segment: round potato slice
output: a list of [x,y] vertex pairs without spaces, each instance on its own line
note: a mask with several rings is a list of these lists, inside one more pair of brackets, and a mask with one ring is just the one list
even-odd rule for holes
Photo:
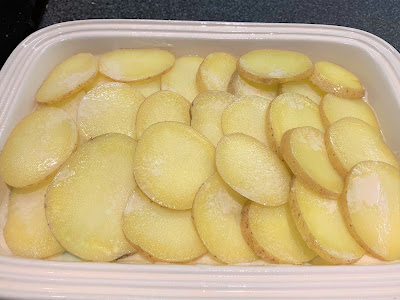
[[342,212],[348,228],[350,232],[359,244],[371,255],[381,260],[393,260],[400,259],[400,171],[392,166],[383,162],[373,161],[363,161],[354,166],[347,176],[345,186],[345,190],[340,200]]
[[99,72],[108,77],[116,81],[127,82],[134,82],[144,80],[158,76],[159,76],[169,71],[173,66],[175,62],[175,56],[171,53],[165,50],[157,49],[118,49],[102,54],[99,59]]
[[284,159],[300,182],[314,191],[326,197],[337,199],[343,190],[344,182],[342,178],[333,167],[329,159],[326,149],[324,139],[324,133],[317,129],[312,127],[298,127],[288,131],[283,135],[281,143],[281,151]]
[[320,88],[315,85],[308,79],[304,79],[302,80],[283,83],[282,83],[279,90],[279,94],[286,93],[297,93],[303,95],[307,97],[317,104],[318,104],[322,101],[321,100],[326,93],[320,89]]
[[36,97],[36,101],[40,103],[45,103],[58,102],[79,91],[93,79],[95,78],[98,71],[98,63],[96,57],[89,53],[80,53],[70,57],[63,61],[55,67],[44,81],[37,92]]
[[161,76],[156,77],[141,81],[129,83],[130,86],[138,91],[145,97],[147,97],[161,90]]
[[310,81],[324,91],[340,97],[349,98],[360,98],[364,96],[365,92],[363,87],[358,77],[357,78],[354,74],[342,67],[333,63],[325,61],[320,61],[315,64],[315,68],[314,72],[310,78]]
[[124,233],[128,240],[148,259],[152,261],[179,262],[184,262],[193,261],[207,252],[207,248],[203,244],[197,232],[192,220],[190,210],[179,211],[170,209],[160,206],[149,199],[141,190],[137,188],[130,198],[122,219]]
[[339,208],[338,202],[319,195],[302,184],[297,180],[293,181],[289,203],[293,217],[298,229],[307,245],[322,258],[327,261],[334,264],[352,264],[359,260],[365,253],[364,249],[355,241],[349,232]]
[[8,138],[4,147],[0,155],[0,175],[7,184],[11,186],[21,188],[31,186],[44,180],[59,168],[75,149],[78,137],[75,123],[71,117],[64,111],[58,108],[49,107],[45,107],[32,113],[20,121],[15,127]]
[[93,261],[111,261],[134,251],[123,234],[121,219],[129,197],[132,193],[136,185],[133,174],[133,160],[136,144],[135,140],[123,134],[112,133],[99,136],[81,145],[75,153],[68,159],[49,185],[46,196],[45,205],[46,216],[52,232],[61,245],[70,253],[84,260]]
[[251,248],[261,257],[270,263],[287,264],[301,264],[309,261],[317,255],[306,245],[297,229],[291,214],[288,204],[275,207],[271,207],[263,206],[250,201],[245,204],[242,212],[241,227],[243,236]]
[[233,133],[223,137],[218,144],[216,150],[216,163],[218,171],[225,182],[234,190],[243,196],[262,205],[275,206],[283,204],[287,202],[289,193],[291,177],[283,162],[271,151],[263,144],[256,139],[247,135],[240,133]]
[[191,109],[191,126],[209,139],[215,147],[224,134],[222,129],[221,122],[222,114],[227,107],[236,100],[236,97],[226,92],[220,91],[209,91],[199,94],[193,101]]
[[314,68],[313,64],[307,56],[301,53],[292,51],[273,49],[258,49],[249,52],[241,56],[238,61],[237,66],[238,73],[251,81],[266,84],[274,84],[303,79],[312,76]]
[[325,134],[325,142],[329,158],[333,166],[342,177],[346,177],[351,168],[361,161],[369,160],[382,161],[392,165],[400,169],[399,163],[394,155],[383,140],[381,134],[375,129],[365,122],[359,119],[350,117],[346,117],[335,122],[328,128]]
[[215,148],[204,136],[194,129],[185,124],[177,122],[160,122],[152,125],[144,131],[138,143],[134,159],[134,172],[137,183],[143,192],[152,200],[164,207],[181,210],[187,209],[191,208],[197,191],[207,178],[214,174],[216,170],[215,165]]
[[258,258],[247,244],[242,235],[241,230],[241,214],[243,206],[248,200],[234,191],[224,182],[217,172],[207,180],[198,191],[193,205],[192,212],[193,217],[196,228],[204,244],[210,252],[220,260],[228,264],[242,263],[255,261]]

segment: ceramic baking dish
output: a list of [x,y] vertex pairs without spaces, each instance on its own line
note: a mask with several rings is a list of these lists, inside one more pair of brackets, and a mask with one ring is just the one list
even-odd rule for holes
[[[375,110],[389,146],[399,158],[400,148],[400,55],[392,46],[372,34],[349,28],[321,25],[201,22],[138,20],[87,20],[56,24],[33,33],[16,48],[5,63],[0,74],[0,148],[2,148],[14,125],[34,108],[34,96],[40,84],[51,69],[62,60],[78,52],[90,52],[97,54],[117,48],[145,48],[154,47],[168,49],[176,55],[195,54],[204,56],[213,51],[226,51],[236,55],[258,48],[278,48],[298,51],[307,54],[313,61],[328,60],[346,66],[360,78],[368,92],[368,100]],[[159,265],[46,261],[17,258],[5,254],[0,256],[0,298],[27,298],[32,299],[65,298],[72,299],[159,298],[233,297],[246,298],[257,297],[270,298],[290,297],[297,298],[352,298],[393,299],[400,295],[400,267],[399,263],[341,266],[290,266],[284,265],[250,266],[168,265]]]

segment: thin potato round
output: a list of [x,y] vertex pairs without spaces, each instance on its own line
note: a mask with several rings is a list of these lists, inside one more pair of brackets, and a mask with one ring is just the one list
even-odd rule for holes
[[288,82],[281,84],[279,91],[279,94],[286,93],[297,93],[303,95],[307,97],[317,104],[318,104],[322,101],[321,100],[326,93],[319,88],[315,85],[308,79],[303,79],[303,80]]
[[161,76],[156,77],[141,81],[129,83],[130,86],[138,91],[145,97],[147,97],[161,90]]

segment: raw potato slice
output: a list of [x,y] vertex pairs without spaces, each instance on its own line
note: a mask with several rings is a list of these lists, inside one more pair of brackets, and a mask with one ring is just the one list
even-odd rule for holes
[[202,63],[199,68],[197,74],[196,79],[200,92],[206,92],[204,91],[214,90],[227,91],[228,85],[230,81],[231,77],[233,73],[236,69],[236,58],[229,53],[219,52],[214,52],[207,55]]
[[337,199],[343,190],[344,182],[341,176],[336,172],[329,159],[326,149],[324,139],[324,133],[319,130],[312,127],[298,127],[288,131],[283,135],[281,143],[281,150],[283,157],[299,181],[314,191],[326,197]]
[[209,139],[215,147],[224,134],[222,129],[221,122],[222,114],[227,107],[236,100],[236,97],[226,92],[220,91],[209,91],[199,94],[193,101],[191,109],[191,126]]
[[121,219],[129,197],[136,186],[133,174],[133,159],[135,151],[136,143],[133,139],[125,135],[114,133],[97,137],[81,145],[78,149],[65,163],[50,184],[47,191],[45,203],[46,216],[53,234],[62,246],[70,253],[84,260],[93,261],[112,261],[133,251],[123,233]]
[[105,84],[103,83],[113,82],[113,80],[107,77],[100,73],[97,73],[96,77],[87,84],[83,89],[86,92],[88,92],[93,88],[100,85]]
[[272,49],[258,49],[249,52],[241,56],[238,61],[237,67],[238,73],[249,80],[265,84],[272,84],[281,83],[298,80],[310,77],[313,73],[314,67],[310,59],[304,54],[292,51]]
[[290,212],[288,204],[275,207],[269,207],[260,205],[250,201],[243,207],[241,225],[243,236],[251,248],[261,257],[270,263],[287,264],[301,264],[309,261],[317,255],[306,245],[297,229]]
[[339,120],[346,117],[354,117],[363,120],[377,130],[380,131],[380,127],[378,123],[377,119],[373,110],[363,99],[348,99],[335,96],[331,94],[325,95],[320,104],[320,113],[323,124],[327,129],[330,125]]
[[161,90],[169,90],[177,93],[183,96],[192,103],[194,99],[200,92],[196,82],[196,78],[199,67],[203,61],[203,58],[195,56],[185,56],[177,59],[174,66],[168,73],[164,74],[161,78]]
[[322,258],[327,261],[334,264],[351,264],[356,262],[364,255],[365,251],[353,238],[349,232],[339,208],[338,201],[329,199],[319,195],[306,187],[297,180],[293,181],[289,203],[292,214],[298,229],[307,245]]
[[106,53],[100,56],[99,61],[99,72],[108,77],[116,81],[127,82],[133,82],[140,81],[159,76],[169,71],[174,66],[175,58],[173,54],[165,50],[157,49],[118,49]]
[[140,92],[144,97],[147,97],[161,90],[161,76],[156,77],[141,81],[130,83],[128,84],[133,88],[134,88]]
[[399,170],[383,162],[371,161],[365,161],[357,164],[349,173],[346,179],[345,190],[340,200],[342,212],[349,230],[353,236],[364,249],[373,256],[381,260],[393,260],[400,259],[400,174]]
[[317,104],[319,104],[320,103],[322,98],[326,93],[319,88],[315,85],[308,79],[304,79],[302,80],[283,83],[280,87],[280,91],[279,94],[286,93],[297,93],[303,95],[307,97]]
[[340,97],[349,98],[360,98],[364,96],[365,92],[363,87],[359,79],[354,74],[342,67],[333,63],[325,61],[320,61],[315,64],[315,68],[314,72],[310,78],[311,82],[318,86],[322,90],[326,92]]
[[191,208],[197,191],[207,178],[214,174],[216,170],[215,165],[215,148],[204,136],[194,129],[185,124],[177,122],[160,122],[150,126],[142,135],[138,143],[134,159],[134,170],[136,181],[143,192],[152,200],[162,206],[174,209],[182,210]]
[[227,91],[232,94],[239,98],[248,95],[252,95],[261,96],[270,100],[274,99],[276,97],[278,89],[278,84],[272,84],[270,85],[253,82],[241,76],[235,71],[232,76]]
[[267,111],[267,130],[270,147],[279,155],[281,155],[280,147],[283,134],[288,130],[298,127],[309,126],[313,127],[322,131],[324,130],[319,113],[319,109],[317,105],[307,97],[296,93],[285,93],[276,97],[270,104]]
[[75,123],[71,117],[64,111],[58,108],[46,107],[32,113],[20,121],[15,127],[8,138],[4,147],[0,155],[0,175],[7,184],[11,186],[21,188],[31,186],[44,180],[57,170],[61,165],[70,155],[76,147],[78,135]]
[[150,96],[143,102],[138,111],[136,119],[136,137],[139,139],[146,128],[147,129],[152,124],[165,121],[172,121],[181,122],[190,125],[190,108],[191,104],[182,96],[176,93],[168,91],[160,91]]
[[148,259],[152,261],[179,262],[186,262],[194,260],[207,252],[206,248],[203,244],[197,232],[192,220],[190,210],[179,211],[166,208],[158,205],[150,200],[140,189],[136,188],[129,200],[122,219],[124,233],[128,240]]
[[93,79],[94,79],[98,71],[98,63],[96,57],[89,53],[80,53],[66,59],[55,67],[44,81],[36,94],[36,102],[43,103],[58,102],[79,91]]
[[77,124],[77,121],[78,109],[81,101],[85,95],[86,93],[83,91],[81,91],[76,94],[74,94],[59,102],[53,104],[49,104],[53,107],[56,107],[61,109],[68,113]]
[[290,183],[291,177],[283,162],[271,151],[263,144],[254,138],[241,133],[235,133],[224,136],[217,145],[216,154],[216,163],[218,171],[225,182],[234,190],[243,196],[262,205],[275,206],[283,204],[287,202],[290,188]]
[[198,232],[204,244],[210,252],[220,260],[228,264],[242,263],[255,261],[258,258],[247,244],[242,235],[241,230],[241,214],[243,206],[246,203],[247,199],[234,191],[224,182],[217,172],[207,180],[198,191],[193,205],[192,212],[195,225]]
[[85,95],[80,104],[78,111],[78,125],[80,136],[84,141],[106,133],[121,133],[136,138],[136,129],[135,127],[137,111],[145,99],[143,95],[125,83],[113,82],[100,85],[94,88]]
[[325,142],[329,158],[333,166],[342,177],[346,177],[351,168],[361,161],[372,160],[385,162],[392,165],[397,168],[400,168],[399,163],[394,155],[382,139],[381,134],[365,122],[356,118],[348,117],[339,120],[332,124],[327,130],[325,134]]

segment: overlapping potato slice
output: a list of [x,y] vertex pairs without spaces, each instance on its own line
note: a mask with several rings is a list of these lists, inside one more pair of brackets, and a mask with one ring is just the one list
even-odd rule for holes
[[286,83],[282,83],[279,90],[279,94],[284,93],[297,93],[303,95],[307,97],[317,104],[318,104],[322,101],[321,100],[326,93],[320,89],[320,88],[315,85],[308,79],[303,79],[303,80],[287,82]]
[[108,77],[116,81],[127,82],[133,82],[140,81],[159,76],[169,71],[173,66],[175,62],[175,56],[168,51],[159,49],[118,49],[103,54],[99,58],[99,72]]
[[141,81],[129,83],[129,85],[137,90],[145,97],[147,97],[161,90],[161,76],[156,77]]
[[176,93],[169,91],[159,91],[148,97],[141,105],[137,113],[136,120],[136,137],[139,139],[144,131],[146,129],[151,125],[158,122],[169,121],[181,122],[190,125],[190,110],[191,104],[182,96]]
[[197,74],[196,79],[200,93],[205,91],[214,90],[227,91],[228,85],[230,81],[231,77],[233,73],[236,69],[236,58],[229,53],[221,52],[213,52],[206,56],[204,60],[201,64],[198,70]]
[[365,122],[357,118],[350,117],[346,117],[335,122],[328,128],[325,134],[325,142],[328,155],[333,166],[342,177],[346,177],[348,171],[358,163],[362,161],[369,160],[382,161],[392,165],[400,169],[399,163],[394,155],[383,140],[381,134],[375,129]]
[[217,172],[205,182],[199,190],[194,201],[192,211],[193,219],[197,230],[204,244],[210,252],[220,260],[228,264],[242,263],[255,261],[258,258],[247,244],[242,235],[241,230],[241,214],[243,206],[246,203],[247,199],[234,191],[224,182]]
[[376,161],[363,161],[354,166],[347,176],[345,186],[345,190],[340,200],[342,212],[349,230],[353,236],[366,251],[373,256],[381,260],[393,260],[400,259],[400,174],[399,170],[388,164]]
[[89,91],[81,101],[78,111],[78,125],[80,137],[85,140],[107,133],[121,133],[136,138],[136,130],[135,125],[137,112],[140,106],[145,99],[143,95],[125,83],[115,82],[110,82],[98,86]]
[[90,82],[90,80],[94,79],[98,71],[98,65],[97,58],[93,55],[89,53],[79,53],[64,60],[53,69],[41,85],[35,97],[37,102],[42,103],[58,102],[77,92]]
[[169,209],[158,205],[150,200],[140,189],[136,188],[129,200],[123,216],[123,229],[126,237],[146,258],[152,261],[181,262],[186,262],[191,261],[201,256],[207,252],[207,248],[203,244],[199,236],[193,223],[190,210],[185,210],[181,211]]
[[354,117],[363,120],[374,128],[380,131],[380,127],[374,112],[370,106],[362,98],[356,99],[350,99],[338,97],[331,94],[326,94],[323,98],[320,104],[320,113],[323,124],[327,128],[336,121],[346,117]]
[[116,133],[111,133],[99,136],[81,145],[78,149],[65,163],[49,185],[46,196],[45,205],[46,216],[52,232],[61,245],[70,253],[84,260],[95,261],[112,261],[133,251],[132,247],[125,238],[122,228],[122,216],[128,200],[136,185],[133,174],[133,160],[136,144],[135,140],[125,135]]
[[89,82],[88,84],[83,87],[84,92],[88,92],[93,88],[102,84],[115,81],[107,77],[100,73],[97,73],[97,74],[94,79]]
[[309,189],[297,180],[293,180],[289,203],[292,214],[298,229],[307,245],[313,250],[322,258],[327,261],[334,264],[351,264],[357,261],[364,255],[365,251],[353,238],[349,232],[339,208],[338,201],[326,198]]
[[[56,107],[61,109],[65,111],[71,116],[73,120],[74,120],[76,124],[77,122],[78,109],[81,101],[85,95],[86,94],[83,90],[79,92],[70,96],[63,100],[50,105],[53,107]],[[44,105],[39,105],[42,106],[46,106]]]
[[60,167],[63,162],[67,159],[76,147],[78,135],[75,123],[71,117],[64,111],[58,108],[49,107],[45,107],[30,114],[19,122],[15,127],[8,138],[4,147],[0,155],[0,175],[7,184],[11,186],[21,188],[30,186],[40,182],[47,178]]
[[317,129],[312,127],[298,127],[287,131],[283,136],[281,143],[281,151],[284,159],[300,182],[309,188],[322,195],[331,198],[337,199],[340,195],[343,189],[344,182],[342,178],[333,167],[329,159],[326,149],[324,139],[324,133]]
[[314,258],[316,255],[307,245],[303,240],[293,220],[288,204],[274,207],[263,206],[250,201],[243,207],[241,225],[243,236],[251,248],[261,257],[265,260],[271,263],[288,264],[301,264]]
[[290,188],[290,183],[291,177],[283,162],[271,151],[263,144],[256,139],[247,135],[240,133],[233,133],[223,137],[218,144],[216,150],[216,163],[218,171],[225,182],[234,190],[243,196],[253,201],[263,205],[275,206],[283,204],[287,202]]
[[222,115],[224,111],[230,104],[236,100],[236,97],[224,91],[207,91],[198,95],[193,101],[191,109],[191,126],[209,139],[215,147],[224,134],[222,129],[221,122]]
[[298,127],[309,126],[313,127],[322,131],[324,130],[319,113],[319,108],[314,102],[305,96],[295,93],[283,93],[275,98],[270,104],[267,111],[267,131],[270,148],[280,156],[280,148],[282,136],[287,130]]
[[197,85],[196,80],[197,73],[202,62],[203,62],[203,58],[196,56],[184,56],[177,59],[174,66],[168,73],[164,74],[161,78],[161,90],[169,90],[177,93],[183,96],[188,100],[192,102],[196,96],[200,93],[200,91]]
[[326,61],[320,61],[315,64],[315,68],[314,72],[310,78],[310,81],[324,91],[340,97],[349,98],[360,98],[364,96],[365,92],[363,87],[358,77],[346,69],[340,66],[330,62]]
[[160,122],[152,125],[144,131],[138,142],[134,160],[134,172],[137,183],[142,191],[152,200],[162,206],[174,209],[182,210],[191,208],[197,191],[207,178],[214,174],[216,170],[215,165],[215,147],[203,135],[188,125],[181,123],[180,122]]

